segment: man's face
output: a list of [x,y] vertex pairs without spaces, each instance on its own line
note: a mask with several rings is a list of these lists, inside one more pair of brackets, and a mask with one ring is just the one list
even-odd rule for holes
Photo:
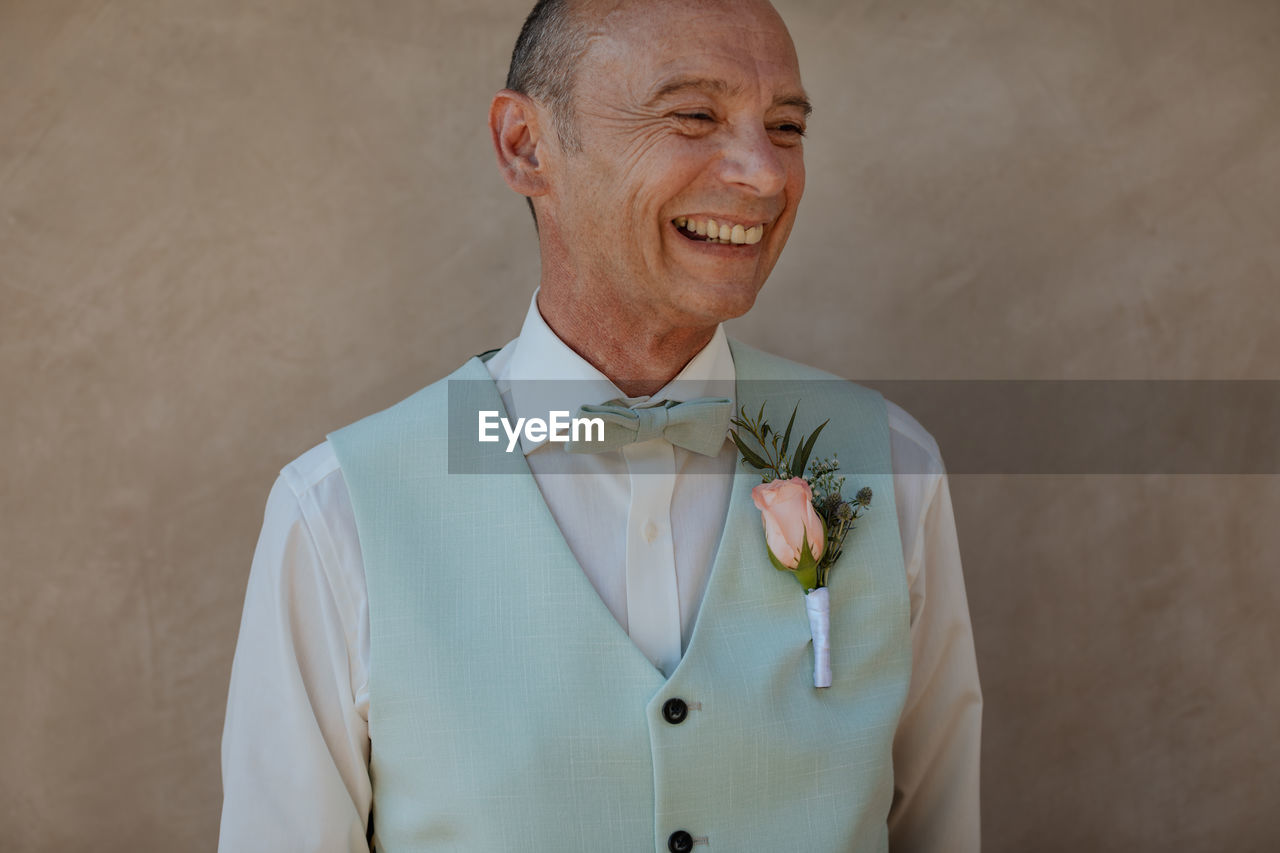
[[[571,277],[575,293],[602,309],[641,314],[674,327],[706,326],[746,313],[776,263],[792,226],[805,181],[802,140],[807,106],[793,46],[781,21],[767,3],[690,1],[621,4],[605,16],[576,74],[573,105],[580,150],[553,149],[547,159],[549,188],[538,217],[557,244],[550,274]],[[705,233],[713,221],[717,240]]]

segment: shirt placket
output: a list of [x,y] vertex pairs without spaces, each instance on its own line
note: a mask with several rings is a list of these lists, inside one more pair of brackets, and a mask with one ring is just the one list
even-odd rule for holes
[[622,451],[627,464],[630,483],[630,496],[626,524],[626,584],[628,631],[634,643],[665,675],[670,676],[681,658],[681,622],[670,511],[675,479],[674,447],[664,439],[659,438],[627,445]]

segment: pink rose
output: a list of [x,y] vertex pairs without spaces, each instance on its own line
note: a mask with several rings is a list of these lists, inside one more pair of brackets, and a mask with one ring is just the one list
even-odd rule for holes
[[825,534],[823,524],[813,507],[811,489],[805,478],[795,477],[788,480],[777,479],[754,487],[752,491],[753,503],[762,513],[767,546],[779,563],[789,569],[795,569],[801,564],[803,542],[807,539],[810,552],[815,562],[821,557],[825,546]]

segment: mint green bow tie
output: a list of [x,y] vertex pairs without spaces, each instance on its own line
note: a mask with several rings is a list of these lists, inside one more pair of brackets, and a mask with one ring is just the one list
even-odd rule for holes
[[[681,403],[671,401],[659,406],[635,409],[612,403],[581,406],[575,416],[579,418],[599,418],[604,422],[603,441],[571,440],[564,446],[568,453],[595,453],[619,449],[626,445],[660,437],[673,444],[707,456],[717,456],[725,440],[733,408],[732,400],[724,398],[700,398]],[[589,428],[585,433],[593,439],[598,431]]]

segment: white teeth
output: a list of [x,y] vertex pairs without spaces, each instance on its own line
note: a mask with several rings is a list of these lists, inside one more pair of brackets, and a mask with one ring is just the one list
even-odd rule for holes
[[753,245],[762,241],[764,224],[749,226],[717,221],[713,219],[700,220],[691,217],[681,216],[673,220],[673,224],[693,235],[707,238],[706,242],[715,242],[720,244]]

